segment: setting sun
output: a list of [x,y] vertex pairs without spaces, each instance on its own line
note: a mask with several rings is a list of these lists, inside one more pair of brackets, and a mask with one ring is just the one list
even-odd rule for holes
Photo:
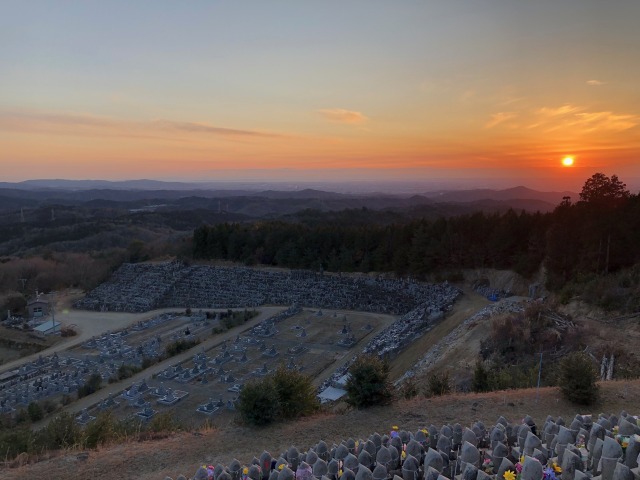
[[564,158],[563,157],[562,162],[563,166],[567,166],[565,167],[572,166],[574,162],[574,161],[573,157],[568,156]]

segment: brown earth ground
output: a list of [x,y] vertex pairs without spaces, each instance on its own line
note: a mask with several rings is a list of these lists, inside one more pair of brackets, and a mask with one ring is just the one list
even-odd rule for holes
[[[390,377],[393,382],[399,378],[421,358],[423,354],[464,321],[490,303],[485,297],[478,294],[469,288],[461,287],[463,295],[458,299],[443,321],[438,324],[431,330],[416,340],[405,349],[391,362]],[[468,359],[473,366],[479,347],[479,339],[475,339],[478,346],[473,349],[463,348],[459,354],[458,361],[464,363]],[[478,330],[476,337],[483,337],[483,332]],[[482,329],[488,334],[489,329]]]
[[458,422],[466,426],[479,419],[491,426],[501,414],[514,423],[529,413],[540,426],[548,414],[569,419],[576,414],[617,413],[639,407],[637,401],[640,396],[640,380],[627,381],[614,381],[601,384],[600,402],[590,407],[579,407],[564,401],[557,388],[528,389],[477,394],[460,394],[431,398],[422,397],[398,401],[388,406],[332,413],[326,412],[295,422],[287,422],[260,429],[245,428],[233,421],[207,430],[177,433],[163,440],[124,443],[88,452],[88,458],[80,460],[77,451],[68,451],[35,464],[0,470],[0,476],[5,480],[14,480],[28,478],[46,478],[50,480],[120,479],[161,480],[168,476],[175,478],[180,474],[192,475],[200,464],[229,463],[234,457],[246,464],[265,449],[276,456],[293,444],[304,451],[322,439],[330,445],[350,437],[361,438],[374,432],[385,433],[394,425],[413,431],[432,423],[436,425]]

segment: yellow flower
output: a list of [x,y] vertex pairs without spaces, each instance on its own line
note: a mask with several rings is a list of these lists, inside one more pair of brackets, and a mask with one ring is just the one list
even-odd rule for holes
[[403,461],[406,457],[406,451],[403,450],[401,456],[401,457]]
[[519,463],[522,465],[524,465],[525,460],[525,456],[523,455],[522,455],[519,460]]
[[503,476],[504,480],[515,480],[516,476],[515,472],[512,471],[512,470],[508,470],[504,472]]
[[283,470],[284,466],[284,464],[280,464],[278,467],[278,470]]
[[243,474],[246,475],[247,475],[249,470],[248,467],[244,467],[243,470]]
[[558,473],[562,473],[562,468],[555,462],[553,462],[553,466],[554,472]]
[[395,431],[396,431],[400,428],[398,426],[394,425],[393,427],[392,425],[392,429]]

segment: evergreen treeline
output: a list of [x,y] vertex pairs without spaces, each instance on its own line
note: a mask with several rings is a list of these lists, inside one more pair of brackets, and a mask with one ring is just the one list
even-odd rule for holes
[[[299,223],[273,221],[248,224],[223,224],[199,227],[194,231],[193,244],[195,258],[228,260],[246,263],[331,271],[392,272],[419,276],[432,273],[467,268],[487,268],[510,269],[527,276],[536,271],[544,261],[548,274],[548,287],[555,289],[581,275],[609,273],[640,261],[640,199],[638,195],[631,195],[614,174],[611,178],[599,172],[586,181],[578,202],[572,203],[568,197],[552,212],[546,214],[509,211],[495,214],[478,213],[434,220],[416,220],[387,225],[354,221],[350,224],[333,219],[323,222],[324,213],[317,212],[318,221]],[[345,212],[348,217],[358,217],[356,211]]]

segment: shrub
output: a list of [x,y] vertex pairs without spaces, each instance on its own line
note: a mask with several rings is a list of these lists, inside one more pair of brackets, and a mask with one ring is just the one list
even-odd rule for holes
[[392,396],[391,386],[388,379],[389,369],[388,364],[384,362],[374,355],[363,355],[356,360],[349,369],[350,377],[346,384],[347,398],[347,403],[358,408],[364,408],[375,405],[386,404],[391,400]]
[[241,391],[239,396],[238,405],[238,410],[242,419],[250,425],[259,426],[268,424],[276,420],[280,415],[280,404],[278,398],[278,394],[274,382],[268,376],[264,379],[247,383]]
[[88,448],[96,448],[101,445],[106,444],[116,439],[117,435],[117,422],[111,412],[107,411],[99,413],[95,421],[91,422],[86,426],[83,434],[84,440],[84,445]]
[[416,397],[420,392],[417,384],[413,378],[407,378],[404,382],[400,387],[398,393],[400,398],[409,399]]
[[472,383],[472,388],[474,392],[485,392],[490,390],[489,379],[488,372],[481,361],[477,361],[475,366],[473,378]]
[[583,405],[589,405],[595,402],[598,396],[598,387],[596,383],[597,373],[590,358],[586,355],[580,352],[574,352],[563,359],[560,364],[559,381],[560,388],[564,397],[571,402]]
[[19,428],[13,428],[0,431],[0,451],[2,451],[3,459],[11,459],[24,452],[29,453],[34,451],[34,438],[35,436],[31,429],[27,427],[23,427]]
[[155,415],[151,421],[147,426],[147,431],[154,434],[154,438],[158,438],[159,433],[166,436],[175,431],[179,429],[179,425],[174,418],[172,412],[166,412]]
[[88,380],[83,386],[78,389],[77,394],[77,398],[79,399],[86,396],[92,394],[101,388],[102,379],[100,374],[92,374]]
[[310,377],[304,375],[297,371],[288,370],[281,364],[273,375],[273,380],[277,393],[282,417],[286,419],[290,419],[311,414],[317,409],[319,405],[315,390]]
[[143,370],[139,366],[131,365],[124,364],[119,367],[118,372],[118,380],[121,380],[129,378]]
[[29,418],[32,422],[36,422],[40,420],[44,417],[44,412],[41,406],[36,402],[30,402],[27,408],[27,411]]
[[65,412],[53,418],[46,427],[38,432],[38,445],[42,448],[51,449],[67,448],[79,444],[82,432],[72,416]]
[[434,373],[430,375],[428,379],[427,392],[430,396],[439,396],[444,395],[450,392],[451,388],[449,374],[447,371],[440,373]]
[[178,341],[168,344],[165,348],[166,357],[171,357],[179,354],[192,348],[197,345],[198,345],[199,341],[195,340],[176,340]]

